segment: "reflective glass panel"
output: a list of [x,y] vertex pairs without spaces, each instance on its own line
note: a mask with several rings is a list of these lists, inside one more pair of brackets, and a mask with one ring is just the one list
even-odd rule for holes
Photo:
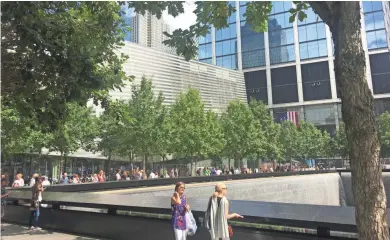
[[210,64],[212,64],[212,58],[207,58],[209,59],[201,59],[198,61]]
[[212,56],[212,44],[210,43],[211,44],[200,45],[199,48],[199,57],[200,59],[205,58],[213,57]]
[[270,60],[271,64],[275,64],[287,62],[294,61],[295,59],[294,45],[290,45],[288,46],[282,46],[278,47],[270,48]]
[[250,68],[254,67],[265,66],[265,50],[263,49],[259,50],[255,50],[247,52],[243,52],[242,54],[243,68]]

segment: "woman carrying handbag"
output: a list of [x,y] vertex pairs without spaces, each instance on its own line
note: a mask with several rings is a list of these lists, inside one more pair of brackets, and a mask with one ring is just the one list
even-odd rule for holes
[[233,236],[233,232],[231,226],[229,226],[227,221],[234,218],[242,218],[244,217],[236,213],[229,214],[229,203],[226,197],[227,191],[227,186],[223,183],[218,183],[215,188],[214,194],[210,197],[208,206],[205,217],[205,227],[209,229],[212,240],[229,240]]

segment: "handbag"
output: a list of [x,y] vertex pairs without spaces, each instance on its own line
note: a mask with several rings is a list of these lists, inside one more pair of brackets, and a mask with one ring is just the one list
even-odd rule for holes
[[233,230],[231,225],[228,225],[228,230],[230,239],[232,236],[233,238]]
[[39,201],[37,200],[31,200],[31,208],[36,209],[40,208],[39,207]]
[[197,227],[196,222],[191,211],[187,211],[185,215],[186,219],[187,228],[188,232],[187,230],[187,235],[191,236],[195,235],[196,231],[197,231]]

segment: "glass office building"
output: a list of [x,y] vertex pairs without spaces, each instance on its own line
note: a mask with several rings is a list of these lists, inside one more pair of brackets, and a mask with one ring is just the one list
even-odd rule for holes
[[[297,111],[299,119],[311,122],[322,129],[327,129],[330,133],[334,133],[341,120],[341,102],[338,96],[337,85],[334,72],[333,51],[333,44],[329,29],[311,8],[306,10],[307,18],[303,21],[288,22],[290,16],[289,9],[294,6],[292,1],[274,2],[268,21],[268,31],[263,33],[254,32],[251,25],[247,23],[244,15],[246,11],[246,1],[228,2],[235,6],[237,11],[229,18],[230,28],[217,30],[211,26],[209,34],[199,40],[199,57],[200,61],[232,69],[236,69],[244,72],[245,78],[247,99],[254,98],[267,104],[274,114],[287,111]],[[361,5],[363,46],[366,51],[367,78],[369,86],[375,96],[375,106],[377,114],[390,110],[390,82],[389,23],[389,1],[363,1]]]

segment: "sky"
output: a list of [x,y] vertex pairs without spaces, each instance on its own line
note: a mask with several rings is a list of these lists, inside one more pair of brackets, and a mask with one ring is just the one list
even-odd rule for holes
[[164,21],[168,24],[169,24],[171,29],[170,30],[172,31],[179,28],[186,29],[190,28],[188,27],[190,26],[196,22],[196,15],[192,12],[196,9],[195,1],[186,1],[183,6],[184,6],[184,14],[180,14],[179,16],[175,18],[169,15],[168,15],[167,11],[164,11],[163,16]]

